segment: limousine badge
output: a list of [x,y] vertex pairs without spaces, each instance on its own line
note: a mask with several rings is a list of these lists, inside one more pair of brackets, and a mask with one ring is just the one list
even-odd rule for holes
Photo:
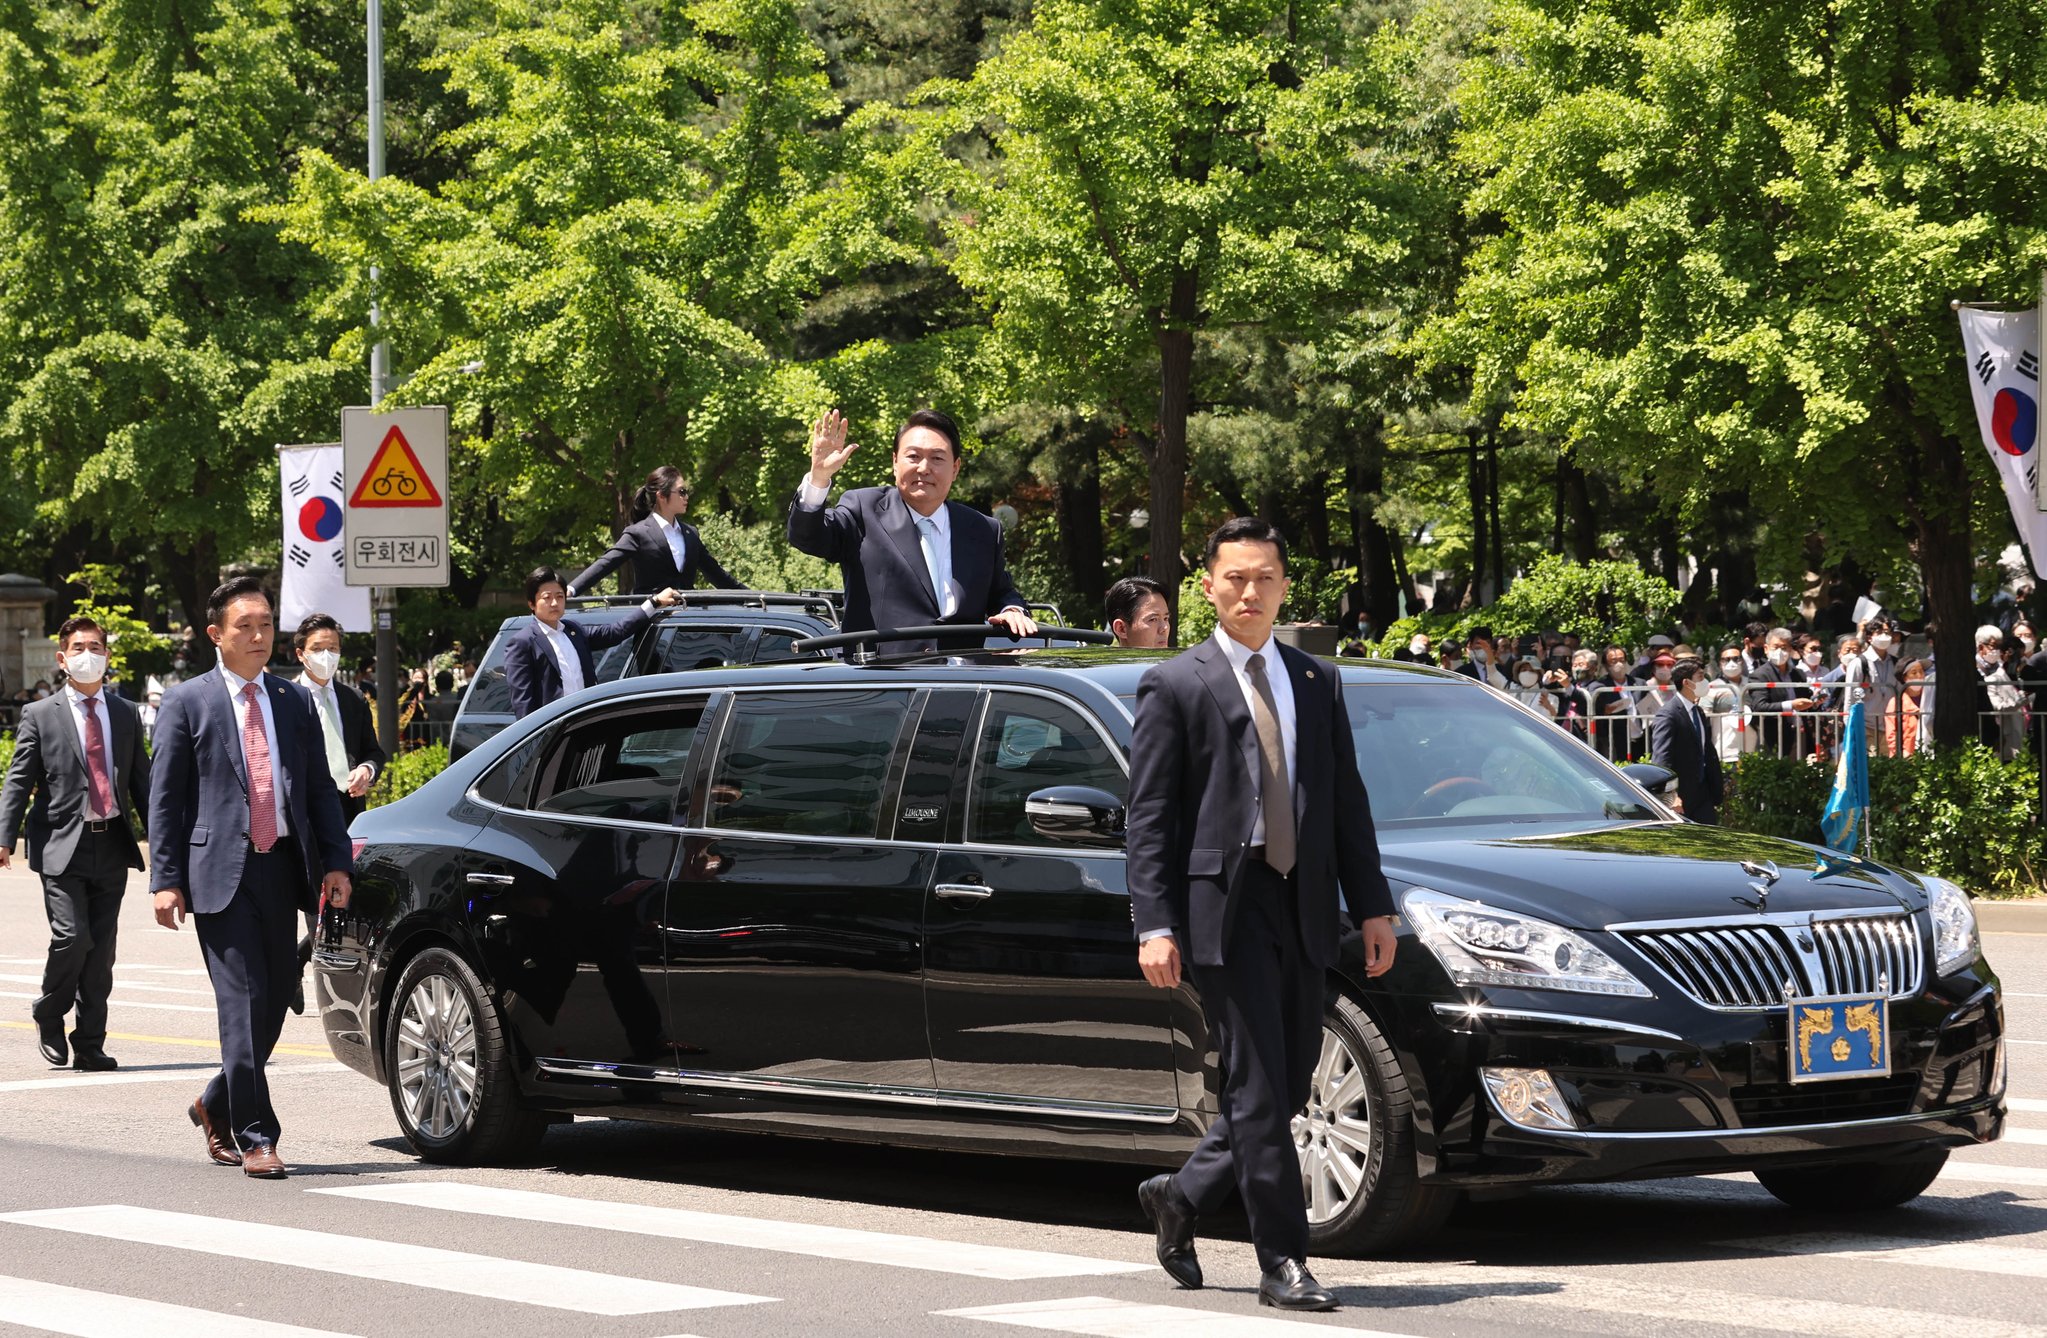
[[1774,884],[1782,876],[1773,861],[1758,862],[1745,859],[1740,862],[1740,867],[1756,881],[1749,884],[1758,894],[1757,910],[1759,914],[1767,911],[1767,899]]

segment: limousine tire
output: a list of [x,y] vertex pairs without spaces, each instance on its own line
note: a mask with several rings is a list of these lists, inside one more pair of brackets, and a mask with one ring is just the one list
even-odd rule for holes
[[1949,1156],[1945,1148],[1901,1160],[1876,1163],[1865,1162],[1754,1172],[1762,1186],[1784,1204],[1802,1210],[1828,1212],[1867,1212],[1897,1207],[1917,1197],[1931,1185],[1943,1169]]
[[1392,1050],[1371,1018],[1351,1000],[1338,993],[1325,1014],[1321,1054],[1315,1066],[1308,1106],[1292,1123],[1309,1214],[1311,1247],[1316,1254],[1359,1256],[1410,1249],[1434,1232],[1458,1201],[1456,1190],[1419,1183],[1415,1151],[1413,1111],[1408,1086]]
[[404,1136],[416,1152],[428,1161],[467,1165],[516,1160],[534,1151],[548,1124],[546,1116],[521,1104],[502,1014],[469,965],[453,952],[436,947],[424,950],[406,966],[393,997],[385,1054],[392,1104]]

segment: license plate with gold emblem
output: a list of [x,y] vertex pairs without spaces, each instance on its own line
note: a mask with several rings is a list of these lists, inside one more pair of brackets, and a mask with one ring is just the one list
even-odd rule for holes
[[1885,996],[1856,995],[1791,1000],[1789,1004],[1789,1079],[1794,1083],[1889,1075],[1888,1005]]

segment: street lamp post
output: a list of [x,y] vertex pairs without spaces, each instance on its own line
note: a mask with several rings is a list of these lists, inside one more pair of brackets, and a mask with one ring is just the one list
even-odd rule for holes
[[[388,755],[395,757],[398,751],[397,650],[395,631],[396,590],[388,585],[372,588],[375,647],[378,734]],[[381,0],[367,0],[367,177],[373,184],[384,176],[384,141]],[[370,399],[373,410],[381,405],[389,391],[389,345],[379,337],[373,344],[370,355]],[[379,267],[373,264],[370,270],[370,323],[373,330],[380,330]]]

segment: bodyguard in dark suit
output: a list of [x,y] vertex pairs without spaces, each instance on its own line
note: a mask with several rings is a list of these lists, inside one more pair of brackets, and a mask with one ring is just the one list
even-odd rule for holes
[[351,857],[339,796],[328,769],[317,711],[306,689],[263,672],[276,630],[270,599],[254,577],[222,583],[209,598],[207,632],[219,652],[219,666],[173,687],[164,697],[158,723],[148,819],[157,922],[175,930],[190,911],[216,998],[222,1068],[187,1112],[206,1137],[211,1160],[240,1166],[251,1177],[280,1178],[287,1173],[277,1151],[279,1127],[263,1071],[278,1038],[297,970],[297,920],[320,897],[340,908],[349,900]]
[[1201,586],[1219,615],[1216,636],[1151,669],[1139,682],[1131,756],[1127,873],[1141,970],[1155,987],[1178,987],[1184,963],[1199,993],[1221,1064],[1220,1115],[1180,1171],[1144,1182],[1139,1201],[1156,1227],[1160,1264],[1183,1287],[1202,1285],[1192,1239],[1198,1216],[1218,1210],[1234,1188],[1244,1201],[1261,1270],[1260,1302],[1291,1309],[1331,1309],[1337,1302],[1307,1271],[1308,1222],[1290,1119],[1306,1102],[1320,1045],[1327,970],[1337,958],[1345,902],[1361,923],[1368,974],[1387,971],[1394,954],[1393,908],[1337,676],[1329,667],[1272,639],[1271,624],[1287,592],[1284,539],[1262,519],[1238,518],[1209,538]]
[[1662,706],[1652,721],[1652,762],[1676,775],[1681,810],[1687,818],[1697,823],[1717,824],[1717,808],[1724,795],[1722,766],[1703,715],[1697,703],[1705,678],[1702,662],[1688,657],[1673,664],[1670,683],[1678,692]]
[[506,650],[505,671],[514,718],[521,718],[562,697],[581,690],[594,682],[596,652],[633,637],[651,619],[654,608],[674,605],[680,597],[675,589],[665,589],[646,601],[633,614],[617,622],[587,625],[565,615],[566,589],[557,570],[543,566],[530,573],[525,583],[526,597],[535,621],[511,639]]
[[[134,817],[147,809],[152,760],[143,744],[138,708],[106,690],[107,646],[104,630],[89,617],[73,616],[58,629],[58,657],[69,679],[59,693],[25,707],[17,726],[15,750],[0,792],[0,867],[7,867],[26,818],[31,868],[42,876],[51,937],[40,993],[32,1008],[42,1054],[53,1065],[101,1072],[119,1067],[104,1049],[120,906],[129,869],[143,869]],[[76,1013],[67,1051],[64,1022],[75,1003]]]
[[[796,549],[841,565],[846,598],[844,630],[853,631],[937,624],[998,625],[1021,637],[1037,631],[1009,577],[1002,552],[1000,525],[994,519],[946,498],[961,469],[962,455],[957,425],[943,412],[927,409],[913,413],[898,432],[892,458],[894,485],[845,491],[836,506],[825,508],[832,479],[858,447],[846,441],[846,421],[834,409],[813,426],[810,470],[787,514],[787,538]],[[929,649],[929,642],[892,643],[891,650]]]
[[345,822],[365,812],[367,793],[387,763],[386,754],[376,736],[371,710],[362,696],[337,679],[342,633],[338,620],[322,612],[306,616],[293,635],[294,651],[304,670],[297,682],[311,695],[321,727],[321,744],[329,775],[339,793]]
[[632,564],[632,581],[620,583],[622,593],[649,595],[671,588],[679,590],[695,589],[699,573],[715,588],[737,589],[743,586],[712,557],[697,530],[682,520],[691,496],[691,488],[674,466],[663,465],[651,472],[636,496],[634,507],[638,519],[621,533],[610,548],[567,586],[568,595],[587,594],[607,575],[629,560]]

